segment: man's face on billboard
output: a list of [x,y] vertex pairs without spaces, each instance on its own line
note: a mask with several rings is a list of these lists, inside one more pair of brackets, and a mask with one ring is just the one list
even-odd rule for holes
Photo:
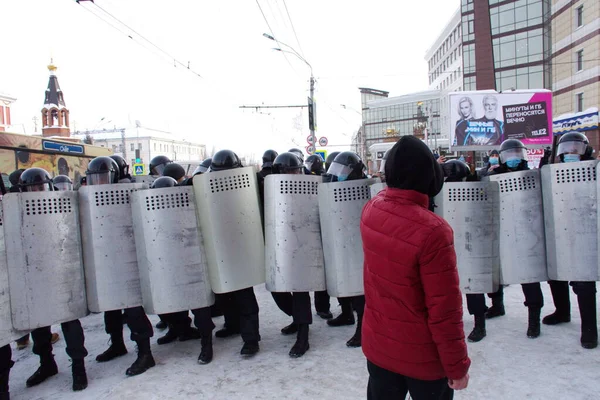
[[484,100],[483,105],[486,119],[494,119],[496,118],[497,110],[497,102],[496,98],[488,97]]

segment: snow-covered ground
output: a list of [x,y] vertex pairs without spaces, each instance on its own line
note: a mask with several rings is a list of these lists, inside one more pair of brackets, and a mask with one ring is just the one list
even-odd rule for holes
[[[165,332],[155,332],[152,349],[158,365],[138,377],[125,377],[125,370],[135,359],[133,342],[126,341],[130,354],[111,362],[100,364],[94,358],[107,347],[108,336],[104,332],[102,315],[91,315],[82,320],[86,335],[86,345],[90,354],[86,358],[89,386],[84,392],[73,393],[71,389],[70,362],[64,350],[65,344],[63,337],[54,347],[60,374],[33,388],[25,388],[25,380],[38,366],[38,357],[32,354],[31,345],[25,350],[13,350],[13,360],[17,362],[11,371],[11,399],[179,399],[183,398],[232,399],[366,399],[367,372],[365,359],[360,349],[349,349],[344,344],[353,334],[355,327],[330,328],[318,316],[311,327],[310,350],[301,359],[290,359],[288,352],[296,338],[280,335],[280,328],[288,324],[291,320],[277,309],[269,293],[262,286],[255,289],[261,309],[261,352],[252,359],[242,359],[239,353],[242,343],[241,338],[214,339],[215,358],[211,364],[201,366],[196,362],[200,349],[199,341],[180,342],[159,346],[154,342]],[[572,323],[554,327],[542,326],[542,336],[534,341],[525,336],[527,315],[520,286],[514,285],[505,289],[507,315],[488,322],[488,335],[481,343],[469,344],[469,353],[472,360],[469,388],[454,395],[459,399],[600,399],[600,350],[584,350],[579,343],[580,320],[575,296],[572,295]],[[542,283],[546,304],[543,315],[554,310],[548,285]],[[473,323],[465,307],[465,331],[470,332]],[[334,314],[339,312],[336,300],[332,300]],[[214,320],[219,329],[222,325],[222,317]],[[52,332],[60,332],[60,326],[55,326]],[[158,321],[157,316],[151,316],[153,323]],[[124,331],[128,337],[129,331],[125,325]]]

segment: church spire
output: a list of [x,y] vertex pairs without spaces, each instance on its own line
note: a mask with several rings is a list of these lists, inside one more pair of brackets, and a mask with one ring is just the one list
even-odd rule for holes
[[42,132],[44,137],[51,136],[61,136],[70,137],[69,118],[69,111],[66,107],[62,90],[60,88],[56,73],[57,68],[52,59],[48,67],[49,73],[49,79],[47,88],[45,94],[44,106],[42,110]]

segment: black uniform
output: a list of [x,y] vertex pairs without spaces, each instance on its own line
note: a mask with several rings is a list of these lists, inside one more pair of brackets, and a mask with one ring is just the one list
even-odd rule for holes
[[12,360],[12,352],[11,345],[7,343],[7,345],[0,347],[0,398],[9,398],[9,380],[10,370],[14,364]]

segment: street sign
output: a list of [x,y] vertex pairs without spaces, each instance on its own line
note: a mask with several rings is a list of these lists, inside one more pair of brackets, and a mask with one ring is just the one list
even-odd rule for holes
[[314,143],[312,134],[311,136],[310,134],[307,138],[307,142],[309,145],[313,145]]
[[55,151],[65,153],[84,154],[84,146],[80,145],[74,145],[55,142],[44,140],[42,142],[43,150]]
[[133,173],[135,176],[140,175],[145,175],[144,170],[145,172],[145,165],[143,164],[134,164],[133,167]]
[[328,139],[325,137],[320,137],[318,141],[319,145],[323,147],[327,146],[328,142]]
[[308,101],[309,121],[309,129],[312,131],[317,130],[316,109],[316,101],[310,97],[308,97]]
[[306,152],[310,155],[314,154],[315,150],[315,147],[311,145],[310,145],[306,147]]
[[315,154],[320,156],[323,160],[324,161],[326,160],[327,156],[327,151],[325,150],[317,150],[315,153]]

